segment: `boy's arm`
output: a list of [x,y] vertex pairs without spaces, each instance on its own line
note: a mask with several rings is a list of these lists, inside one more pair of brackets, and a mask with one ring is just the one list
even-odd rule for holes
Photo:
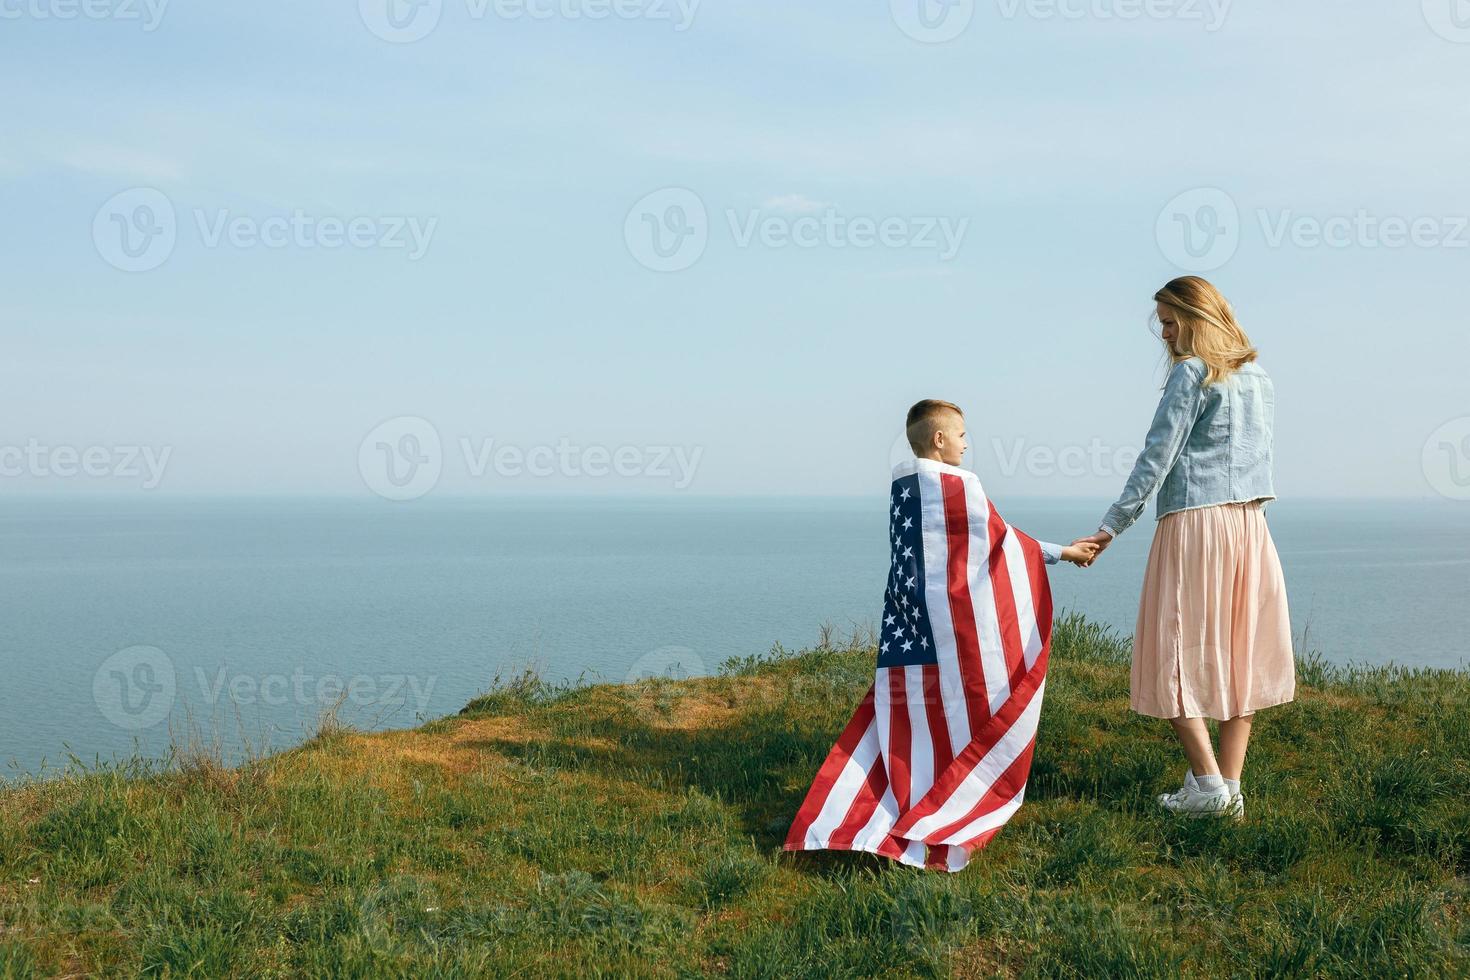
[[1063,546],[1048,542],[1037,540],[1045,563],[1052,566],[1063,560],[1086,567],[1095,558],[1098,551],[1097,546],[1088,542],[1080,541],[1068,546]]
[[1045,563],[1049,565],[1056,565],[1061,559],[1063,546],[1044,541],[1037,540]]

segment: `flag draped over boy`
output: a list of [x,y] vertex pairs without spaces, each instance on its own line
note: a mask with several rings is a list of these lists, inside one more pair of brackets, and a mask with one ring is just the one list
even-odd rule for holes
[[916,459],[894,469],[889,513],[891,557],[875,681],[818,772],[785,842],[786,850],[842,849],[870,851],[908,864],[956,872],[966,866],[972,849],[983,847],[1021,805],[1030,768],[1049,659],[1052,615],[1049,584],[1038,542],[1004,522],[986,496],[976,473],[934,460]]

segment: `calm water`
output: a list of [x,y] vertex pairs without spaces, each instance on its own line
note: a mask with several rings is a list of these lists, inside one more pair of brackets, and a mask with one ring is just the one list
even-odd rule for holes
[[[0,506],[0,653],[7,698],[0,720],[0,762],[13,760],[12,775],[66,762],[67,750],[88,761],[141,752],[159,755],[190,730],[220,739],[226,751],[286,747],[313,729],[323,704],[339,703],[344,720],[363,727],[401,726],[455,712],[496,677],[534,665],[547,677],[622,680],[632,674],[710,672],[729,656],[810,643],[823,619],[845,628],[877,619],[886,565],[886,495],[870,501],[425,501],[406,506],[346,501],[10,501]],[[1470,507],[1446,503],[1284,501],[1271,504],[1267,515],[1286,569],[1295,631],[1332,660],[1462,667],[1470,657]],[[1058,606],[1075,608],[1131,634],[1153,520],[1151,511],[1089,571],[1061,565],[1051,575]],[[1008,521],[1039,537],[1063,541],[1092,529],[1103,508],[1096,503],[1013,501],[1002,503]]]

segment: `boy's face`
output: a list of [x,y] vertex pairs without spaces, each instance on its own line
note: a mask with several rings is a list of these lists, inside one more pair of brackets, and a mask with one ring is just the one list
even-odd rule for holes
[[960,466],[964,456],[968,449],[967,436],[964,417],[957,412],[946,410],[939,418],[938,428],[933,437],[933,453],[941,462],[953,466]]

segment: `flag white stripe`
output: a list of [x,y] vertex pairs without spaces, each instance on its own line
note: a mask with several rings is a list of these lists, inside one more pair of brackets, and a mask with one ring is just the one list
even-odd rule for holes
[[879,668],[876,672],[874,687],[874,724],[884,770],[891,780],[892,738],[891,724],[892,710],[892,690],[889,672],[890,668]]
[[1031,585],[1024,550],[1018,535],[1013,531],[1006,535],[1003,550],[1013,592],[1026,669],[1032,667],[1042,647],[1040,635],[1036,621]]
[[924,698],[924,666],[905,667],[905,680],[910,736],[909,760],[911,769],[910,776],[909,802],[910,807],[927,793],[934,783],[934,750]]
[[841,824],[861,789],[866,785],[869,771],[880,754],[875,720],[871,721],[837,779],[830,790],[819,815],[813,822],[807,834],[808,839],[825,842]]
[[1015,797],[997,809],[978,818],[970,824],[946,838],[946,843],[953,845],[972,840],[986,831],[1002,825],[1017,811],[1022,804],[1024,796],[1024,787]]

